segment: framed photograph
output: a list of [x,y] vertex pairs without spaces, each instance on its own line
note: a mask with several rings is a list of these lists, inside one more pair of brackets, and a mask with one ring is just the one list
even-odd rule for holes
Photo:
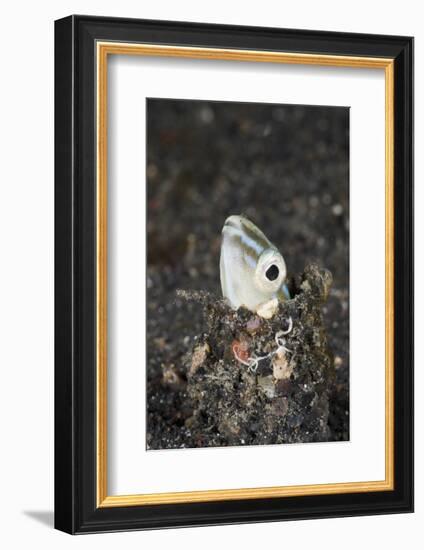
[[72,16],[55,23],[55,526],[62,531],[78,533],[407,512],[413,510],[413,38],[405,37]]

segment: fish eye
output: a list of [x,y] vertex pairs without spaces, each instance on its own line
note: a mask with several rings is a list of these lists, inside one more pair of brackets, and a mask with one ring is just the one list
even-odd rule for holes
[[257,288],[261,291],[267,293],[271,293],[276,292],[285,279],[286,277],[286,268],[284,259],[279,252],[274,249],[269,248],[263,252],[258,261],[258,262],[255,274],[255,283]]
[[279,275],[279,268],[274,264],[273,264],[266,270],[265,274],[266,278],[270,281],[273,281],[277,279]]

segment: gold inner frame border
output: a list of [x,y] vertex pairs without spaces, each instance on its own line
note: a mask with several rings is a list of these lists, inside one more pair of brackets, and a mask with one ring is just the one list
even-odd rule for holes
[[[96,119],[97,141],[96,160],[97,220],[96,227],[97,237],[96,272],[97,276],[96,315],[97,324],[96,345],[96,378],[97,384],[96,435],[97,507],[141,506],[145,505],[202,502],[349,493],[358,493],[394,490],[394,60],[390,58],[381,58],[227,49],[96,41],[97,83],[96,96],[97,106]],[[383,69],[385,73],[385,479],[374,481],[246,488],[224,489],[194,491],[121,495],[108,496],[107,485],[107,176],[107,65],[109,55],[128,55],[240,61],[340,67]]]

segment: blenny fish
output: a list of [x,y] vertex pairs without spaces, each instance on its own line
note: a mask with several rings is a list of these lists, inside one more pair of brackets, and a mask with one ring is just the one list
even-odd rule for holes
[[[220,262],[220,273],[222,292],[224,297],[232,308],[236,309],[242,306],[261,315],[268,303],[275,309],[279,301],[290,299],[290,295],[285,281],[287,274],[285,260],[278,250],[256,226],[244,216],[232,215],[225,222],[222,232],[222,238]],[[268,313],[262,314],[265,317],[269,317]]]

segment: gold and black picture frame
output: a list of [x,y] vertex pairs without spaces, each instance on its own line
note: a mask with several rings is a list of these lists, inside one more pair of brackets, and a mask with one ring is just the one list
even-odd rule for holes
[[[413,38],[404,37],[73,16],[55,22],[55,527],[71,534],[81,533],[406,512],[413,511]],[[368,408],[360,425],[357,402]],[[362,79],[369,79],[371,94],[365,94]],[[303,465],[312,460],[316,466],[306,472]],[[337,97],[340,84],[350,94]]]

